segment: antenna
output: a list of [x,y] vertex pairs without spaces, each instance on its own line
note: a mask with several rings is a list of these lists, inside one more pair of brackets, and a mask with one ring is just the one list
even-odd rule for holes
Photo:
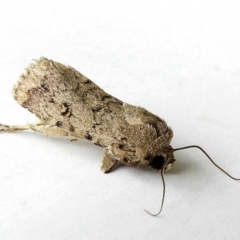
[[[194,145],[190,145],[188,146],[182,147],[174,149],[173,148],[173,152],[181,150],[183,150],[191,148],[197,148],[203,152],[212,163],[215,166],[229,177],[234,180],[240,180],[240,178],[236,178],[232,176],[218,165],[213,161],[211,157],[207,154],[205,150],[203,150],[200,146]],[[155,214],[150,213],[150,212],[144,209],[145,211],[146,212],[152,216],[158,216],[161,212],[162,211],[165,197],[165,191],[166,187],[165,186],[164,175],[164,171],[168,163],[168,161],[166,161],[163,166],[161,170],[158,172],[160,172],[163,184],[163,190],[161,206],[159,212]]]
[[205,150],[203,150],[200,146],[194,145],[189,145],[191,146],[187,146],[179,148],[173,149],[173,152],[186,149],[191,148],[197,148],[203,152],[212,163],[214,165],[220,170],[224,173],[229,177],[234,180],[240,180],[240,178],[236,178],[232,176],[227,172],[224,170],[212,160],[212,158],[207,154]]

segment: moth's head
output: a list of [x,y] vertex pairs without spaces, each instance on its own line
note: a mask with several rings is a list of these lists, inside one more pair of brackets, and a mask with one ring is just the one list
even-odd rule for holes
[[165,172],[171,169],[175,163],[177,161],[174,158],[173,152],[171,147],[167,149],[166,153],[161,153],[163,154],[155,156],[150,160],[150,164],[148,165],[157,170],[162,170],[163,166]]

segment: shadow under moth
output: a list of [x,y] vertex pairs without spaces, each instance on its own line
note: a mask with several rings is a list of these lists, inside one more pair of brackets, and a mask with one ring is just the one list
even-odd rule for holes
[[162,209],[164,200],[165,192],[164,172],[170,169],[175,164],[174,153],[176,151],[191,148],[198,148],[205,154],[212,163],[231,178],[235,180],[240,180],[229,175],[226,171],[219,167],[201,147],[194,145],[173,149],[170,143],[174,133],[164,120],[142,108],[130,105],[106,93],[94,83],[73,68],[45,58],[42,58],[29,66],[16,84],[13,89],[13,96],[18,103],[38,117],[39,121],[33,124],[28,124],[24,126],[12,126],[0,124],[0,131],[5,132],[11,132],[31,129],[49,135],[68,136],[72,139],[86,139],[94,144],[104,148],[104,154],[102,159],[101,168],[105,173],[109,172],[117,162],[127,165],[135,165],[142,168],[152,167],[160,172],[163,183],[163,195],[160,209],[158,213],[153,214],[145,210],[148,213],[153,216],[159,215]]

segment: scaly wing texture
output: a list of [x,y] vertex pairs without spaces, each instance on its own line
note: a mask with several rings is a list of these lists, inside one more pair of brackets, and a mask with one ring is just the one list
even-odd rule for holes
[[63,135],[68,132],[71,137],[88,140],[98,145],[106,148],[105,155],[106,170],[110,168],[118,160],[125,164],[138,164],[142,166],[148,166],[150,157],[163,154],[165,148],[169,145],[173,135],[171,130],[164,120],[142,108],[126,104],[105,92],[90,80],[72,68],[42,57],[41,59],[30,65],[14,87],[13,94],[18,103],[38,117],[42,123],[58,127],[65,131],[58,134]]
[[90,80],[78,72],[74,69],[52,61],[42,57],[41,59],[27,68],[25,74],[21,76],[18,82],[14,87],[13,93],[14,97],[19,104],[26,108],[40,119],[47,124],[55,125],[71,133],[79,138],[83,138],[94,141],[101,146],[107,146],[113,139],[114,135],[112,131],[115,115],[123,115],[118,111],[121,111],[122,102],[106,93]]

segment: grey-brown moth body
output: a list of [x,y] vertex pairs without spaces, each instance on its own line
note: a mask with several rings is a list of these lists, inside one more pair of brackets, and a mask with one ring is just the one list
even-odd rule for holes
[[207,156],[212,163],[231,178],[239,181],[240,179],[233,177],[215,163],[205,151],[201,147],[194,145],[173,149],[170,144],[173,133],[164,120],[142,108],[125,103],[110,95],[105,92],[90,80],[72,68],[45,58],[41,59],[30,65],[14,87],[13,92],[13,96],[20,105],[27,109],[38,117],[39,122],[22,126],[12,126],[0,124],[0,131],[5,131],[10,132],[29,129],[49,135],[68,136],[73,139],[85,139],[95,144],[104,148],[104,154],[102,161],[101,169],[105,172],[109,172],[116,163],[120,162],[126,165],[136,165],[143,168],[151,167],[158,170],[161,174],[163,182],[163,196],[160,211],[156,214],[150,214],[154,216],[158,215],[162,210],[165,192],[165,184],[163,176],[164,172],[172,167],[175,161],[173,152],[189,148],[198,148]]
[[173,133],[164,120],[149,112],[143,108],[124,103],[116,98],[108,94],[90,80],[72,68],[45,58],[41,59],[30,65],[14,87],[13,92],[13,96],[19,104],[37,116],[40,121],[36,124],[31,124],[29,127],[34,130],[51,135],[58,135],[69,136],[75,139],[85,139],[95,144],[104,148],[104,154],[101,168],[104,172],[108,172],[115,164],[118,161],[129,166],[133,164],[144,168],[150,166],[157,169],[161,169],[166,159],[168,163],[165,169],[169,169],[174,163],[173,153],[170,143]]

